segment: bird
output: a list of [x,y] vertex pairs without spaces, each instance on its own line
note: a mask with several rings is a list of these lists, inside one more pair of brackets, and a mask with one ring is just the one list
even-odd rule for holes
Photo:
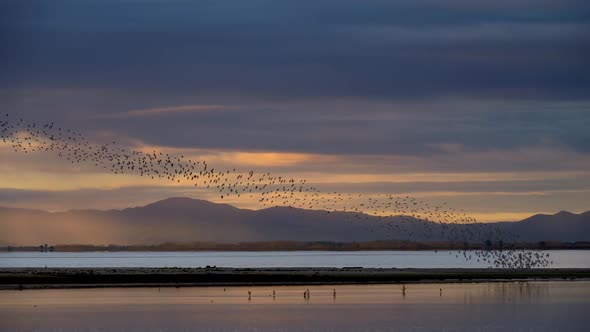
[[[541,250],[529,250],[514,247],[517,236],[501,230],[493,224],[482,223],[462,210],[452,207],[446,202],[433,204],[408,195],[396,195],[388,193],[354,193],[323,190],[304,178],[287,177],[266,171],[256,171],[252,169],[241,170],[237,167],[223,169],[216,167],[206,160],[154,150],[147,151],[121,145],[114,140],[102,143],[93,141],[81,133],[61,126],[54,121],[41,123],[6,114],[0,117],[0,142],[16,153],[23,153],[28,156],[37,153],[53,154],[71,164],[111,173],[115,176],[131,174],[157,181],[169,181],[175,184],[188,184],[192,187],[217,193],[220,200],[240,200],[246,197],[255,200],[261,208],[278,207],[320,210],[331,218],[336,218],[346,223],[358,225],[371,234],[377,233],[386,234],[392,238],[419,239],[443,239],[451,243],[462,244],[456,258],[470,261],[475,260],[490,267],[511,268],[524,268],[545,267],[551,264],[551,258]],[[489,243],[473,248],[473,243]]]

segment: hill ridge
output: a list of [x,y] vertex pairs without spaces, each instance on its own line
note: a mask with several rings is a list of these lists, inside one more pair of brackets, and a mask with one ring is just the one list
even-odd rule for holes
[[[401,216],[381,218],[362,214],[362,222],[350,217],[357,213],[351,212],[331,212],[291,207],[273,207],[257,210],[241,209],[232,205],[185,197],[171,197],[141,206],[115,210],[72,210],[61,212],[0,207],[0,245],[28,245],[32,243],[81,243],[102,245],[111,243],[124,244],[143,244],[169,242],[204,241],[235,242],[289,240],[294,241],[338,241],[342,242],[388,240],[440,241],[439,224],[424,221],[404,222]],[[559,212],[553,215],[538,214],[520,221],[496,223],[502,230],[516,234],[524,241],[590,241],[590,211],[579,214]],[[470,227],[450,225],[446,227]]]

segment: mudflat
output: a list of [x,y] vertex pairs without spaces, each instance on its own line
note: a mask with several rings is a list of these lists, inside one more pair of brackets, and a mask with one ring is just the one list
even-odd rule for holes
[[457,282],[479,282],[529,280],[579,280],[590,279],[590,269],[579,268],[565,269],[434,269],[361,268],[357,267],[333,268],[226,268],[211,267],[207,268],[4,268],[0,269],[0,289],[68,288],[112,287],[181,286],[215,286],[264,285],[332,284],[373,284]]

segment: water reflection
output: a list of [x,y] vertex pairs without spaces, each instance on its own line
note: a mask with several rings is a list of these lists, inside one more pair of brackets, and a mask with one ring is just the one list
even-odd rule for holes
[[145,331],[207,330],[216,331],[249,330],[268,331],[280,330],[289,331],[321,330],[348,331],[388,331],[392,330],[429,331],[503,331],[507,330],[536,331],[582,330],[590,307],[590,282],[544,282],[535,282],[415,284],[393,285],[287,286],[257,287],[185,287],[46,290],[0,291],[0,330],[87,331]]
[[21,305],[26,306],[33,304],[50,306],[55,305],[87,305],[116,304],[121,305],[152,304],[199,304],[208,303],[212,300],[219,304],[242,304],[247,302],[253,304],[299,304],[307,302],[321,304],[333,303],[348,304],[424,303],[480,304],[485,303],[501,304],[514,303],[543,303],[562,298],[575,299],[577,295],[586,294],[590,297],[590,282],[585,281],[569,282],[546,281],[532,282],[517,282],[469,283],[461,283],[365,285],[322,285],[306,286],[198,287],[162,287],[66,289],[25,290],[10,290],[0,291],[0,308],[12,307]]
[[532,303],[545,302],[549,296],[550,287],[543,283],[519,282],[513,283],[500,283],[496,285],[487,287],[482,295],[483,298],[494,298],[495,303]]

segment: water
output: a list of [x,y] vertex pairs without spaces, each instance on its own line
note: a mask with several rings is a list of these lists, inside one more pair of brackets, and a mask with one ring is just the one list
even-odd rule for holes
[[[407,284],[404,296],[399,285],[284,286],[270,287],[235,287],[127,288],[0,291],[0,331],[448,331],[587,331],[587,318],[590,314],[590,281],[547,281],[542,282],[524,282],[453,284]],[[310,292],[309,300],[303,299],[303,293],[308,288]],[[332,295],[334,286],[338,295]],[[253,293],[248,299],[248,291]],[[274,289],[276,297],[271,296]]]
[[[249,267],[349,267],[354,266],[370,268],[475,268],[488,266],[475,260],[465,260],[460,252],[450,251],[368,251],[346,252],[320,251],[278,251],[274,252],[84,252],[76,253],[54,252],[50,253],[30,252],[6,252],[0,253],[0,267],[120,267],[202,267],[209,266],[242,268]],[[562,268],[590,268],[590,252],[582,250],[548,250],[550,256],[554,263],[549,267]]]

